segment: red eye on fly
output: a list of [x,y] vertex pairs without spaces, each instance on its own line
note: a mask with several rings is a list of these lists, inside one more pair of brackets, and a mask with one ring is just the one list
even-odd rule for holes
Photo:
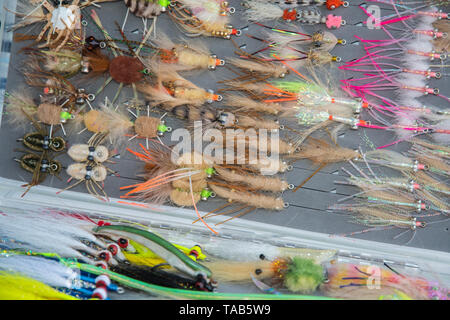
[[129,243],[129,241],[127,239],[123,238],[119,238],[117,242],[120,247],[123,248],[127,248]]
[[117,255],[120,250],[119,246],[117,244],[113,243],[111,244],[109,244],[107,248],[111,252],[113,256]]
[[111,253],[108,251],[105,250],[101,251],[98,255],[99,258],[107,262],[112,258]]

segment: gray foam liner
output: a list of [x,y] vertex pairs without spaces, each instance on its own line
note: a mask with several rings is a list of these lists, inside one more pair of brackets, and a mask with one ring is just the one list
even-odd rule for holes
[[[356,193],[357,189],[334,184],[335,181],[343,180],[346,176],[341,167],[352,170],[350,164],[341,164],[327,166],[306,183],[304,187],[294,193],[290,191],[284,192],[283,197],[290,205],[287,209],[277,212],[262,210],[256,210],[246,215],[242,219],[330,234],[345,234],[367,228],[350,222],[349,216],[328,211],[328,207],[344,196]],[[361,45],[353,44],[355,34],[368,39],[383,39],[386,35],[380,30],[370,30],[359,25],[367,17],[357,6],[362,1],[350,1],[350,7],[337,9],[333,13],[344,17],[348,24],[333,32],[336,36],[347,40],[347,46],[339,46],[333,50],[333,54],[342,57],[343,62],[362,56],[364,52]],[[22,136],[25,132],[9,125],[7,115],[2,118],[0,135],[2,153],[0,151],[1,177],[27,182],[31,179],[31,174],[24,171],[12,159],[20,155],[14,149],[23,147],[15,140]],[[119,187],[137,182],[136,175],[144,169],[142,163],[131,154],[124,151],[111,168],[119,172],[120,177],[108,177],[105,184],[105,190],[110,197],[118,198],[121,194]],[[440,223],[430,224],[425,228],[417,231],[413,240],[407,246],[430,249],[448,252],[450,250],[449,231],[450,221],[445,221]],[[88,23],[88,35],[101,36],[89,16],[89,11],[94,9],[113,38],[121,38],[113,22],[117,21],[121,26],[127,11],[123,1],[102,4],[101,9],[92,7],[83,10],[83,14]],[[395,137],[391,132],[361,128],[356,131],[348,129],[340,136],[338,142],[341,146],[367,149],[367,138],[377,147],[393,141]],[[11,53],[6,87],[6,91],[21,90],[31,91],[34,97],[38,97],[38,91],[34,88],[27,88],[19,71],[25,57],[17,51],[26,44],[22,42],[5,42],[3,48],[8,47]],[[232,26],[243,30],[243,36],[234,38],[239,45],[245,45],[245,50],[252,52],[261,47],[261,42],[248,38],[245,34],[260,35],[261,28],[244,20],[241,15],[243,8],[238,1],[233,0],[229,3],[236,8],[236,12],[231,18]],[[212,72],[207,71],[185,75],[188,79],[203,88],[217,90],[217,81],[233,77],[232,73],[224,67]],[[404,244],[412,237],[412,231],[394,239],[403,230],[391,229],[382,231],[370,232],[353,236],[369,240],[398,244]],[[294,165],[294,170],[283,175],[293,185],[298,185],[316,169],[315,165],[307,161],[297,161]],[[235,56],[233,44],[227,40],[215,38],[201,39],[215,54],[224,59]],[[130,40],[141,40],[143,32],[143,21],[130,14],[124,32]],[[162,31],[169,35],[173,40],[182,39],[182,34],[165,14],[157,18],[157,33]],[[95,92],[102,84],[107,77],[89,78],[87,82],[82,76],[77,76],[75,82],[81,83],[88,92]],[[67,174],[63,173],[60,180],[50,175],[43,184],[59,189],[67,187]],[[224,204],[224,201],[217,198],[198,204],[199,210],[207,212]],[[105,91],[97,97],[94,106],[104,99],[105,95],[112,99],[118,87],[117,83],[111,82]],[[443,94],[450,94],[447,77],[437,81],[430,81],[430,87],[439,87]],[[88,141],[89,133],[78,134],[74,133],[68,137],[69,144],[73,144]],[[424,97],[428,103],[447,108],[449,104],[436,97]],[[167,124],[175,129],[182,126],[183,122],[167,116]],[[408,143],[400,143],[389,148],[395,151],[404,151],[408,149]],[[57,157],[66,166],[73,162],[66,154]],[[126,87],[122,92],[121,98],[132,96],[132,90]],[[137,144],[143,142],[135,140],[129,142],[127,147],[136,150]],[[321,26],[303,26],[309,32],[326,27]],[[25,32],[36,34],[41,30],[37,25]],[[444,220],[442,216],[427,218],[428,222]],[[79,192],[87,192],[83,184],[72,190]],[[337,73],[340,79],[352,76],[352,73]],[[382,175],[390,175],[384,168],[377,171]],[[162,140],[171,145],[168,134]],[[268,25],[284,26],[280,23],[274,22]],[[370,117],[366,114],[362,114],[363,120]],[[219,108],[221,104],[216,102],[213,106]],[[6,5],[13,3],[7,0]],[[382,10],[382,14],[389,12]],[[326,13],[325,8],[320,9]],[[19,31],[24,33],[25,29]]]

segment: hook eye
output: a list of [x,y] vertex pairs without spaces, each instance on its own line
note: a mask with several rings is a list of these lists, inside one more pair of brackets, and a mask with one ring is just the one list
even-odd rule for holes
[[291,190],[295,188],[294,184],[289,184],[288,187],[289,190]]
[[220,61],[219,65],[222,66],[226,65],[225,64],[225,60],[220,60]]
[[214,192],[213,191],[210,195],[211,198],[215,198],[216,197],[216,193]]
[[239,37],[242,35],[242,31],[241,30],[237,30],[236,32],[236,36]]
[[93,93],[89,94],[88,93],[87,99],[88,97],[88,100],[92,102],[93,101],[94,101],[96,97],[95,94],[91,94]]
[[229,6],[228,11],[230,14],[234,14],[236,10],[234,7],[230,7]]
[[292,165],[288,165],[290,166],[287,166],[287,171],[292,171],[293,170],[293,166]]
[[88,24],[89,23],[85,20],[82,20],[81,23],[83,26],[87,26]]
[[218,94],[217,101],[219,102],[223,100],[223,96],[219,95]]
[[99,43],[99,47],[102,49],[106,48],[106,42],[103,41]]
[[434,88],[433,90],[433,94],[435,95],[439,95],[440,91],[438,88]]
[[341,23],[342,27],[343,26],[347,24],[346,20],[342,20]]
[[284,208],[288,208],[289,207],[289,203],[285,202],[283,205]]
[[340,39],[340,42],[338,42],[342,45],[346,45],[347,43],[346,39]]
[[121,287],[117,287],[116,293],[117,292],[118,294],[122,294],[126,291]]
[[349,6],[349,2],[348,1],[344,1],[342,5],[344,7],[348,7]]

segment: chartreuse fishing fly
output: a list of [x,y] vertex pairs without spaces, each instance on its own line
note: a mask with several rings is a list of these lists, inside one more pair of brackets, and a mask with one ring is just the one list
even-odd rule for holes
[[[139,243],[133,240],[129,240],[130,245],[132,245],[136,252],[130,253],[132,252],[123,251],[124,256],[130,263],[138,265],[154,266],[163,264],[165,263],[164,259],[163,259],[147,248]],[[195,246],[191,248],[187,248],[176,244],[172,244],[177,248],[183,252],[187,256],[195,261],[199,260],[203,260],[207,257],[202,253],[200,246]],[[169,266],[160,266],[163,267],[171,267]]]
[[0,300],[77,300],[77,298],[59,291],[39,281],[19,274],[0,271]]

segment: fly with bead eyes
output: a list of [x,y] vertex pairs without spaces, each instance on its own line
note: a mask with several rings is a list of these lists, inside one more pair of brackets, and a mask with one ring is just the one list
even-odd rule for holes
[[70,147],[67,153],[74,161],[81,162],[93,162],[97,164],[107,162],[115,163],[108,159],[115,156],[110,156],[110,152],[104,145],[100,145],[105,139],[108,134],[104,133],[95,136],[90,140],[88,144],[75,144]]
[[58,191],[57,194],[70,189],[84,182],[89,193],[95,197],[103,201],[108,200],[108,196],[104,190],[104,182],[109,174],[117,176],[117,172],[116,172],[102,164],[107,161],[108,161],[109,153],[106,147],[100,145],[107,135],[105,134],[96,135],[88,144],[79,144],[71,147],[68,152],[69,156],[77,162],[69,165],[66,171],[69,176],[68,183],[73,179],[79,180],[78,181],[62,190]]
[[15,161],[18,162],[23,169],[33,174],[32,181],[22,186],[27,187],[26,191],[22,194],[22,198],[32,187],[40,184],[46,179],[47,175],[51,175],[55,176],[59,178],[59,174],[63,168],[61,163],[59,161],[53,160],[48,151],[44,150],[41,154],[32,153],[25,150],[14,150],[24,152],[23,156],[19,158],[14,158]]
[[27,118],[30,120],[37,131],[25,134],[23,138],[16,140],[23,143],[25,147],[31,150],[41,152],[40,154],[35,153],[28,150],[15,149],[15,151],[24,152],[23,157],[13,159],[18,162],[23,169],[33,174],[31,182],[25,185],[27,188],[22,197],[29,191],[31,187],[41,184],[45,179],[47,175],[52,175],[58,177],[63,167],[61,163],[53,159],[51,152],[60,153],[66,148],[66,141],[61,137],[53,137],[36,121],[24,111],[23,111]]

